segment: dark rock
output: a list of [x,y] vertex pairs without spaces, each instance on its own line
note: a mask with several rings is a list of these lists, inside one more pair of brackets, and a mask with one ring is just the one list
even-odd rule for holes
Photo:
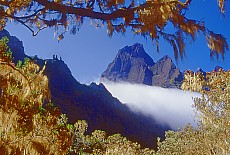
[[143,115],[132,112],[126,105],[121,103],[118,99],[114,98],[107,90],[103,84],[91,83],[89,86],[81,84],[75,80],[66,64],[62,61],[58,60],[47,60],[47,65],[45,73],[48,77],[49,81],[49,85],[51,92],[52,100],[61,110],[64,113],[68,116],[70,123],[74,123],[78,120],[86,120],[89,126],[87,134],[97,129],[106,131],[109,136],[116,133],[120,133],[125,136],[130,140],[139,142],[142,146],[147,147],[156,148],[156,136],[164,137],[164,131],[170,128],[159,124],[154,120]]
[[169,56],[166,56],[161,59],[155,64],[150,56],[146,53],[141,44],[137,43],[131,46],[127,46],[118,51],[118,53],[116,57],[113,61],[113,62],[109,64],[106,70],[102,73],[101,78],[102,81],[106,79],[112,81],[121,81],[135,83],[139,83],[143,84],[150,85],[165,87],[175,87],[179,88],[183,79],[183,74],[176,67]]
[[177,68],[176,67],[172,61],[172,59],[168,56],[166,55],[158,61],[157,61],[155,65],[152,66],[151,70],[153,74],[152,81],[152,85],[157,86],[169,88],[175,88],[175,87],[179,88],[183,79],[183,76],[179,69]]
[[154,63],[150,56],[145,52],[142,45],[138,43],[137,43],[132,46],[127,46],[119,50],[119,51],[116,57],[113,61],[102,74],[101,79],[107,79],[113,81],[127,81],[133,83],[143,83],[149,85],[151,85],[152,81],[152,72],[150,71],[150,67],[155,64]]

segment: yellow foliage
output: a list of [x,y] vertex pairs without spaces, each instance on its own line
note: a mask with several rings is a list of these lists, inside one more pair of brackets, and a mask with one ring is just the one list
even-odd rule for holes
[[[208,29],[203,21],[187,18],[186,11],[190,6],[191,0],[182,1],[180,0],[148,0],[145,2],[134,1],[126,2],[123,0],[100,0],[96,1],[92,0],[79,0],[75,1],[63,0],[55,0],[51,1],[45,0],[12,0],[6,1],[0,1],[0,30],[5,27],[6,22],[11,21],[19,22],[31,31],[33,35],[37,35],[38,32],[48,27],[55,27],[55,34],[60,34],[57,38],[60,42],[64,37],[65,32],[70,31],[71,34],[76,34],[76,32],[81,26],[86,18],[94,19],[101,22],[102,24],[107,23],[107,31],[110,38],[114,32],[125,33],[127,28],[131,28],[135,34],[141,35],[144,37],[148,37],[154,41],[158,41],[161,37],[164,39],[173,47],[175,57],[177,60],[179,55],[183,59],[184,51],[185,46],[184,41],[187,38],[195,40],[197,36],[197,33],[201,33],[207,37],[207,44],[211,51],[211,56],[216,56],[220,55],[224,56],[225,51],[229,48],[225,38],[221,35],[216,34]],[[224,14],[224,7],[227,0],[217,0],[220,11]],[[166,28],[167,25],[173,25],[174,29],[169,32]],[[94,26],[98,27],[98,23]]]
[[[155,151],[148,149],[141,149],[139,144],[130,141],[118,134],[113,135],[108,137],[104,131],[96,130],[90,135],[84,135],[89,125],[84,121],[77,121],[74,125],[68,124],[68,119],[65,114],[61,114],[58,108],[51,103],[48,85],[48,78],[43,73],[47,64],[41,69],[35,63],[28,59],[26,59],[24,63],[20,62],[15,66],[10,59],[0,59],[0,153],[2,155],[15,154],[20,155],[24,154],[31,155],[38,155],[42,154],[51,155],[78,154],[153,154]],[[7,40],[0,40],[0,50],[1,48],[0,58],[5,53],[4,50],[8,50]]]
[[189,70],[185,75],[185,79],[181,89],[188,89],[192,91],[197,91],[202,93],[202,98],[194,98],[194,106],[197,111],[197,116],[199,119],[198,128],[194,128],[190,125],[188,125],[183,129],[177,132],[171,131],[166,132],[166,139],[161,142],[158,140],[159,149],[157,154],[185,154],[189,155],[196,154],[230,154],[230,138],[229,140],[230,134],[230,70],[225,72],[222,68],[217,72],[210,72],[205,75],[201,73],[195,73]]
[[[72,143],[72,133],[68,130],[66,126],[61,126],[57,123],[59,119],[60,114],[59,110],[50,105],[50,97],[48,85],[48,78],[42,74],[45,69],[45,64],[41,71],[38,66],[29,60],[25,61],[23,66],[17,67],[7,59],[0,59],[0,123],[0,150],[1,154],[29,154],[33,155],[40,154],[58,154],[62,155],[67,153],[69,148]],[[7,49],[6,41],[0,45],[0,49]],[[5,54],[2,50],[0,55]],[[42,105],[46,103],[46,106]]]

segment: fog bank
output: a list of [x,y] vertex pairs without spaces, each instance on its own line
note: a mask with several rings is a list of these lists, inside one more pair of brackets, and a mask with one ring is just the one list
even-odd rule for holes
[[132,110],[136,112],[140,112],[144,114],[152,117],[156,120],[163,124],[165,123],[175,130],[179,128],[182,128],[185,124],[189,123],[196,127],[195,119],[194,117],[195,115],[194,108],[192,108],[193,102],[192,97],[200,97],[200,94],[196,93],[187,92],[177,89],[168,89],[159,87],[143,85],[139,84],[121,83],[108,82],[103,82],[103,83],[107,89],[111,92],[113,96],[117,98],[123,103],[127,104]]

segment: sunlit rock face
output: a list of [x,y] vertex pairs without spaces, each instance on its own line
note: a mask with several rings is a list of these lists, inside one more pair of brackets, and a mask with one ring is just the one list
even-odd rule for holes
[[102,81],[108,79],[106,80],[112,81],[119,82],[121,81],[133,83],[139,83],[143,84],[150,85],[165,87],[179,87],[183,78],[183,76],[179,69],[176,68],[171,59],[169,56],[166,56],[161,59],[155,63],[152,59],[145,51],[142,45],[138,43],[135,44],[131,46],[126,46],[118,51],[118,53],[114,60],[109,64],[106,70],[102,73],[101,78]]

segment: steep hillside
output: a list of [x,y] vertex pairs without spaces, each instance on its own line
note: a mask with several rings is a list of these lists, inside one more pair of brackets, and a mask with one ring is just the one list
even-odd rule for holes
[[53,103],[58,103],[57,106],[61,109],[63,113],[66,113],[68,117],[70,122],[73,123],[77,120],[82,119],[87,121],[89,125],[88,132],[89,133],[96,129],[105,130],[109,134],[120,133],[130,139],[136,141],[140,143],[146,147],[156,147],[156,136],[163,136],[165,131],[169,127],[164,127],[156,123],[156,121],[149,118],[143,115],[134,113],[125,105],[111,95],[106,89],[103,84],[99,84],[91,83],[89,86],[81,84],[75,80],[67,66],[63,61],[59,60],[47,60],[47,69],[45,72],[49,79],[49,86],[51,91],[52,99]]
[[[132,112],[126,105],[122,103],[111,95],[102,84],[96,85],[98,84],[93,83],[89,86],[81,84],[73,77],[70,70],[67,65],[63,61],[56,58],[44,60],[40,59],[36,57],[31,57],[34,62],[41,66],[45,65],[44,64],[46,60],[47,64],[45,72],[49,80],[49,86],[51,93],[52,100],[56,106],[57,106],[61,109],[62,113],[65,113],[68,117],[70,123],[73,123],[77,120],[82,119],[87,121],[89,125],[88,132],[89,133],[96,129],[105,130],[109,135],[117,133],[121,133],[122,135],[127,136],[128,139],[139,142],[144,147],[156,148],[156,137],[158,136],[163,137],[164,131],[168,129],[168,127],[157,124],[156,121],[149,118],[143,115]],[[26,56],[24,52],[23,46],[21,41],[14,37],[10,36],[8,32],[4,30],[0,32],[0,36],[7,36],[12,39],[9,39],[9,45],[12,49],[14,60],[23,60]],[[151,59],[147,60],[151,62]]]
[[158,61],[157,60],[156,64],[151,67],[151,70],[153,74],[152,81],[152,85],[156,86],[167,87],[165,88],[175,87],[179,88],[183,80],[183,75],[177,67],[176,69],[176,67],[172,61],[172,59],[168,56],[166,55]]

